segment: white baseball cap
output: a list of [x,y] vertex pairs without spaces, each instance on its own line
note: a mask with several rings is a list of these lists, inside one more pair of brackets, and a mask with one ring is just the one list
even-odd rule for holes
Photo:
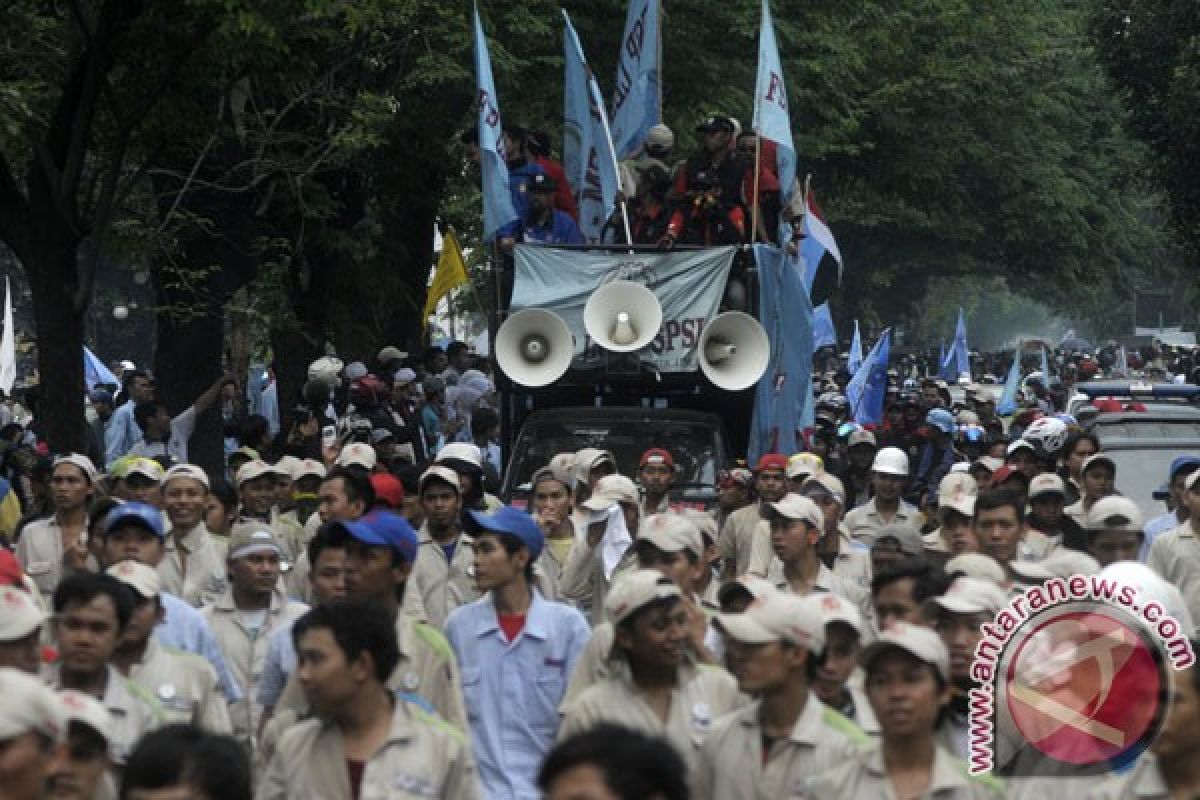
[[74,465],[82,471],[90,483],[94,484],[98,478],[98,473],[91,459],[85,455],[77,453],[71,453],[56,457],[53,463],[54,467],[64,463]]
[[164,487],[172,480],[176,478],[188,478],[196,481],[203,485],[206,489],[210,489],[210,482],[207,473],[200,467],[193,464],[177,464],[166,471],[162,479],[162,483]]
[[161,580],[156,569],[132,560],[126,560],[113,565],[107,570],[107,574],[127,585],[143,598],[150,598],[157,597],[161,591]]
[[377,461],[377,456],[375,451],[371,446],[361,442],[353,442],[345,445],[335,460],[335,466],[357,466],[369,471],[375,468]]
[[1007,581],[1007,577],[1003,568],[998,561],[988,555],[980,553],[962,553],[948,560],[944,568],[947,574],[960,572],[969,577],[989,582],[999,587],[1003,587]]
[[596,512],[605,511],[617,503],[625,503],[638,504],[639,498],[637,487],[631,479],[619,474],[605,475],[598,481],[590,498],[582,504],[583,508]]
[[11,642],[27,637],[43,625],[47,617],[29,592],[13,587],[0,588],[0,642]]
[[938,492],[938,508],[949,508],[962,514],[967,517],[973,517],[978,486],[976,481],[968,474],[951,472],[944,476],[939,485]]
[[686,550],[692,552],[698,559],[703,557],[704,543],[699,530],[691,521],[680,515],[672,513],[659,513],[647,517],[639,527],[637,542],[648,542],[664,553],[680,552]]
[[235,483],[239,488],[245,483],[252,481],[267,475],[273,474],[273,470],[271,466],[261,459],[256,459],[245,462],[237,471],[235,475]]
[[882,654],[890,650],[899,649],[932,666],[945,681],[949,682],[950,678],[948,651],[940,636],[930,628],[922,625],[916,625],[902,621],[896,621],[881,632],[878,638],[864,649],[860,656],[860,662],[863,667],[869,669],[870,665]]
[[12,668],[0,668],[0,741],[10,740],[28,732],[36,731],[55,741],[61,741],[65,734],[65,723],[60,702],[54,693],[37,677]]
[[88,726],[111,745],[114,737],[114,727],[112,717],[106,706],[96,698],[83,692],[63,688],[56,693],[64,721],[68,725],[73,722],[78,722]]
[[819,531],[824,530],[824,515],[814,501],[807,497],[796,493],[787,493],[780,501],[769,503],[769,507],[782,516],[790,520],[803,520]]
[[429,481],[434,480],[438,480],[449,484],[456,492],[461,493],[461,485],[458,473],[448,467],[436,464],[427,468],[421,475],[418,481],[418,493],[422,492]]
[[833,592],[815,592],[807,596],[815,601],[822,618],[826,626],[835,622],[841,622],[847,624],[861,637],[865,631],[863,618],[861,613],[855,605],[840,595]]
[[749,644],[764,644],[777,641],[784,641],[807,649],[814,653],[823,652],[825,644],[825,624],[817,603],[813,602],[812,596],[802,597],[790,594],[776,593],[753,602],[740,614],[717,614],[714,619],[715,626],[729,638]]
[[659,599],[682,596],[680,588],[672,581],[656,570],[638,569],[623,574],[615,581],[604,600],[604,608],[609,619],[616,625],[628,618],[642,608]]
[[1143,521],[1137,505],[1129,498],[1119,495],[1109,495],[1095,502],[1086,515],[1086,529],[1091,530],[1116,530],[1139,533],[1143,531]]
[[928,601],[949,612],[960,614],[997,613],[1006,605],[1008,598],[1000,587],[988,581],[960,575],[943,594]]
[[1030,500],[1045,494],[1057,494],[1064,497],[1066,496],[1065,485],[1061,477],[1053,473],[1040,473],[1033,478],[1030,483],[1028,495]]
[[479,469],[482,465],[482,458],[479,447],[473,444],[461,442],[454,442],[445,445],[437,454],[435,463],[444,463],[450,460],[462,461]]

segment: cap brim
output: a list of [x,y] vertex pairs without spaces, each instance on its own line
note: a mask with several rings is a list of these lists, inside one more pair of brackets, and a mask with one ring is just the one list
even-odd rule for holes
[[871,471],[877,473],[890,475],[907,477],[910,474],[906,471],[901,471],[896,469],[872,467]]
[[883,653],[893,650],[897,650],[912,656],[918,660],[931,666],[945,679],[949,678],[941,666],[935,662],[929,661],[924,654],[918,652],[907,644],[891,639],[877,639],[862,650],[859,661],[862,667],[866,668]]
[[48,618],[45,613],[40,611],[35,613],[31,612],[23,618],[14,617],[6,621],[3,638],[4,642],[11,642],[28,636],[38,629],[44,626]]
[[335,531],[342,531],[348,536],[363,544],[380,547],[392,547],[391,543],[372,530],[369,526],[358,521],[342,521],[335,524],[330,528]]
[[991,609],[972,604],[964,599],[942,596],[932,598],[927,602],[932,604],[943,610],[953,613],[960,614],[969,614],[992,613]]
[[939,500],[939,508],[947,508],[955,511],[967,517],[973,517],[974,515],[976,498],[972,497],[968,497],[960,500],[954,500],[952,499],[944,501]]
[[713,621],[717,628],[728,637],[747,644],[764,644],[781,640],[780,636],[776,635],[743,613],[744,614],[715,614]]

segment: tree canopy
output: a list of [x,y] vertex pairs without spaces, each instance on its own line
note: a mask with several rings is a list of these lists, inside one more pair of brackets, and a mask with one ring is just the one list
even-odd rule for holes
[[[151,271],[160,300],[159,365],[182,400],[210,378],[189,365],[218,359],[228,298],[245,286],[290,390],[303,376],[303,363],[329,341],[349,357],[368,357],[381,343],[416,344],[435,222],[454,224],[469,245],[479,230],[478,176],[463,161],[457,134],[472,125],[471,3],[422,0],[288,0],[267,4],[222,0],[148,4],[125,0],[11,1],[0,12],[0,238],[20,261],[33,292],[42,375],[56,375],[51,444],[61,450],[83,442],[78,350],[99,256]],[[1114,295],[1171,278],[1175,262],[1159,191],[1165,185],[1176,227],[1197,217],[1179,204],[1197,184],[1179,167],[1197,137],[1180,137],[1194,122],[1186,89],[1197,85],[1175,62],[1196,55],[1183,43],[1151,58],[1094,36],[1097,22],[1080,0],[1016,0],[982,7],[967,0],[775,0],[773,5],[802,175],[808,173],[847,261],[843,286],[818,281],[816,301],[830,295],[839,318],[896,323],[925,314],[933,279],[977,280],[982,294],[999,279],[1013,290],[1090,320],[1102,334],[1126,323],[1109,313]],[[757,47],[758,1],[664,0],[663,110],[682,159],[696,146],[695,123],[716,110],[750,121]],[[562,138],[562,34],[557,2],[481,3],[504,117]],[[624,14],[624,0],[566,3],[603,91],[611,92]],[[1097,57],[1097,46],[1109,65],[1137,62],[1141,83],[1129,90],[1161,117],[1127,113]],[[1166,22],[1136,18],[1119,41],[1139,43]],[[1183,4],[1160,0],[1151,6],[1190,22]],[[1125,133],[1130,122],[1149,148]],[[1152,162],[1162,183],[1146,180]]]

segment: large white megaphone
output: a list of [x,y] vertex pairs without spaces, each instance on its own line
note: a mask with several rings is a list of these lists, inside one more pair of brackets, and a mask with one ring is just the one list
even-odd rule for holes
[[587,301],[584,311],[584,325],[589,336],[604,349],[616,352],[632,352],[645,347],[657,335],[662,323],[662,308],[654,293],[643,285],[628,281],[614,281],[596,290]]
[[698,355],[700,368],[712,383],[722,389],[736,391],[750,387],[762,377],[769,364],[770,346],[768,337],[762,326],[753,316],[740,312],[727,312],[717,316],[704,328],[698,344]]
[[565,321],[555,313],[541,309],[526,309],[513,314],[498,328],[494,345],[497,364],[511,380],[520,385],[538,387],[553,383],[568,370],[574,354],[574,339]]

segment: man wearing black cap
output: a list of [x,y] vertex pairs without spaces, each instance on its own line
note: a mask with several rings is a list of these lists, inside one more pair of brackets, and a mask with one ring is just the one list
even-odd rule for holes
[[676,207],[660,246],[668,248],[679,242],[702,245],[740,243],[745,237],[745,211],[741,204],[741,188],[745,167],[732,156],[736,126],[732,119],[723,115],[713,115],[696,128],[697,132],[704,134],[702,150],[688,159],[676,174],[674,189]]
[[543,244],[584,244],[584,239],[577,225],[570,215],[554,208],[554,201],[557,185],[554,179],[545,174],[539,173],[531,176],[526,183],[528,207],[518,234],[518,241]]

